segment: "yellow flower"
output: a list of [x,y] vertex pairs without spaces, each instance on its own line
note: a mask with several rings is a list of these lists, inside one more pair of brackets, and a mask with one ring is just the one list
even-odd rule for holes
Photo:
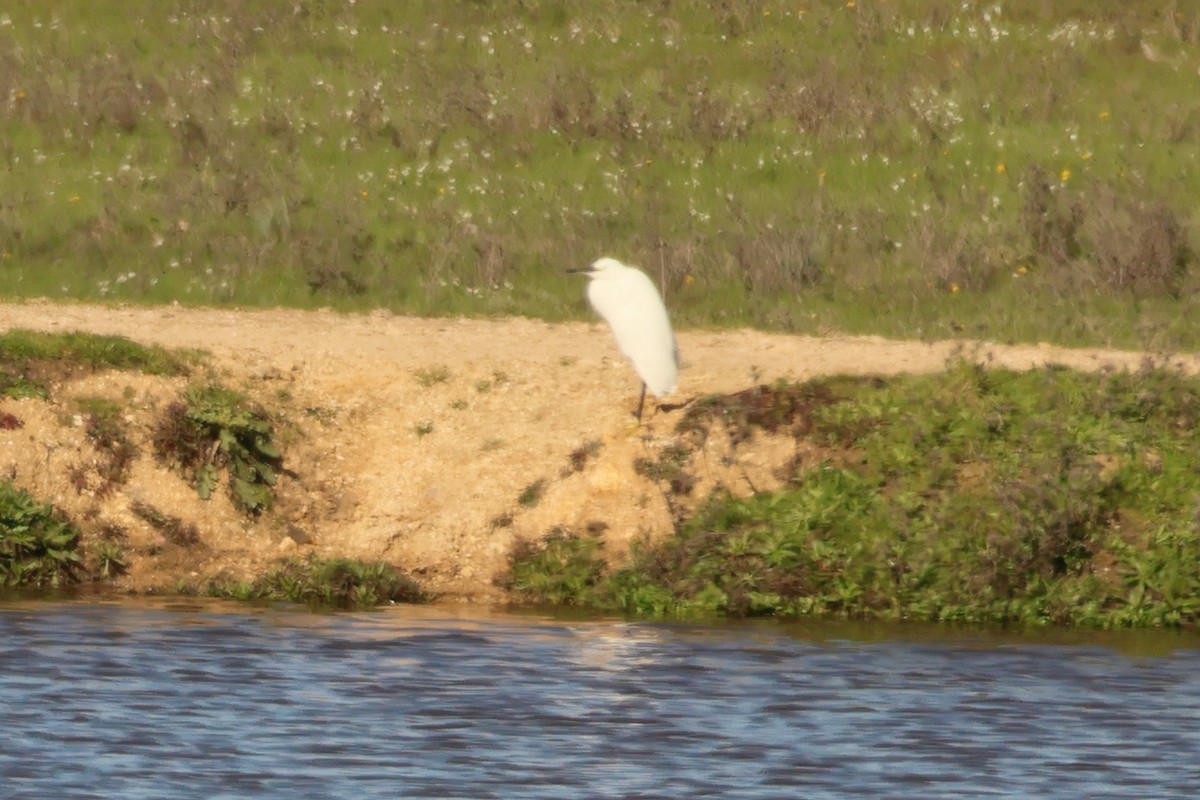
[[684,284],[688,286],[692,285],[695,281],[694,277],[690,274],[684,276]]
[[76,203],[80,202],[81,198],[80,196],[76,194],[77,195],[72,195],[69,199],[71,203]]
[[953,293],[958,293],[960,289],[957,283],[950,283],[950,291]]
[[1093,154],[1089,151],[1084,151],[1081,155],[1081,159],[1085,161],[1090,159]]
[[360,197],[365,198],[368,196],[368,191],[364,189],[359,191]]
[[1100,120],[1107,120],[1109,117],[1109,111],[1105,110],[1099,112],[1098,116]]
[[1060,174],[1061,181],[1065,183],[1070,179],[1071,173],[1069,169],[1063,169]]
[[854,9],[856,7],[856,3],[855,0],[848,0],[846,4],[846,8],[850,9]]
[[997,174],[1006,174],[1006,165],[1002,162],[997,164],[995,170]]
[[25,99],[26,95],[25,91],[21,89],[17,89],[14,94],[14,99],[17,101],[21,101]]

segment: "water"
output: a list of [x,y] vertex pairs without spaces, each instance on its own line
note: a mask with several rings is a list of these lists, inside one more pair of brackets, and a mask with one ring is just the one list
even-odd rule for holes
[[903,798],[1193,798],[1200,795],[1200,636],[1137,637],[1093,634],[1072,640],[1006,639],[994,634],[888,627],[865,629],[823,625],[710,627],[563,620],[425,608],[342,616],[162,601],[154,605],[113,602],[0,605],[0,798],[205,798]]

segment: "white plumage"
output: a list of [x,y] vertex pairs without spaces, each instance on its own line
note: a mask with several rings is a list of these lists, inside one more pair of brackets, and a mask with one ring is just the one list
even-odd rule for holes
[[606,256],[597,260],[588,268],[567,271],[587,274],[590,279],[587,296],[591,304],[611,327],[620,350],[630,361],[643,383],[642,399],[639,403],[638,414],[639,420],[646,388],[658,398],[671,393],[677,388],[678,351],[666,308],[655,285],[645,273]]

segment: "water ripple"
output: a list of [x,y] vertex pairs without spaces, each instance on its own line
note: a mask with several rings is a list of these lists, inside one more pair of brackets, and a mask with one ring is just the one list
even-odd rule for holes
[[398,798],[663,798],[890,797],[1193,798],[1200,775],[1200,641],[1180,635],[1177,647],[1155,656],[1128,655],[1110,646],[970,639],[803,639],[782,628],[710,628],[516,617],[473,618],[427,610],[332,616],[218,607],[95,603],[0,607],[0,707],[4,709],[0,779],[5,798]]

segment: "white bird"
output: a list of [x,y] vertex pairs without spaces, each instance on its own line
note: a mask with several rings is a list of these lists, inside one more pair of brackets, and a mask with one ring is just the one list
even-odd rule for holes
[[566,272],[587,274],[590,279],[587,296],[592,306],[611,327],[620,350],[631,362],[643,384],[636,417],[640,421],[647,388],[658,398],[675,391],[677,384],[678,350],[665,306],[659,293],[651,279],[639,269],[625,265],[613,258],[603,257],[586,268],[570,269]]

